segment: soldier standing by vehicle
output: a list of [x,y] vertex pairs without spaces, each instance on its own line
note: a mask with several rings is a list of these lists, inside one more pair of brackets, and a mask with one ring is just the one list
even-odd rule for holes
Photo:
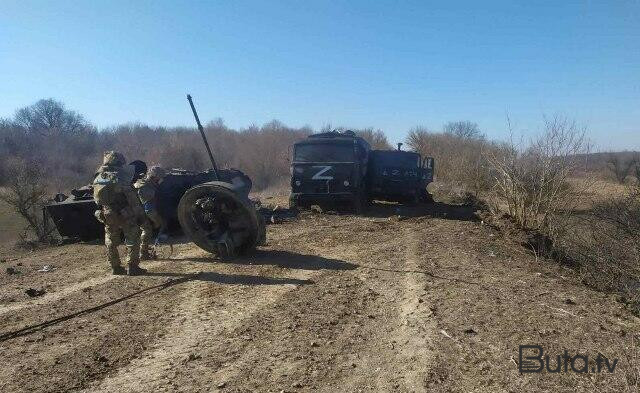
[[103,165],[98,168],[93,184],[94,199],[100,209],[95,212],[96,218],[105,225],[105,244],[107,248],[107,256],[113,270],[113,274],[122,275],[127,273],[122,266],[117,248],[124,233],[127,252],[128,272],[130,276],[143,274],[147,271],[139,267],[140,235],[140,226],[145,218],[144,211],[131,183],[134,174],[132,169],[125,167],[126,161],[124,156],[120,152],[106,151],[103,158]]
[[161,234],[167,225],[157,210],[157,200],[156,196],[158,187],[166,175],[166,171],[161,166],[152,166],[147,172],[146,176],[136,181],[134,185],[147,218],[141,226],[142,231],[141,240],[140,260],[156,259],[155,251],[151,249],[151,243],[154,238],[155,231]]

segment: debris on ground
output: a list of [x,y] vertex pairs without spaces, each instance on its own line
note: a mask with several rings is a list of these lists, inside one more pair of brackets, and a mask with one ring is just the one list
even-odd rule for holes
[[186,359],[184,359],[183,364],[184,364],[197,360],[201,359],[201,355],[193,353],[190,353]]
[[57,269],[55,266],[51,265],[44,265],[40,270],[39,268],[38,272],[49,272],[53,271]]
[[297,211],[293,209],[283,208],[278,205],[274,208],[264,207],[260,207],[258,211],[259,213],[267,224],[278,224],[289,221],[294,220],[297,216]]
[[9,275],[19,274],[21,272],[16,269],[12,267],[7,267],[6,269],[6,273]]
[[25,291],[25,292],[28,296],[32,297],[36,297],[44,295],[47,292],[43,289],[38,289],[30,288]]

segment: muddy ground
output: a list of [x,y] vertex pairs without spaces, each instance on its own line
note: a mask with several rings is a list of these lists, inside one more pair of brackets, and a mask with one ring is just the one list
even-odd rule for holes
[[[640,370],[640,320],[612,296],[586,288],[571,270],[537,257],[517,241],[476,219],[471,208],[438,204],[417,214],[397,215],[396,207],[378,206],[368,217],[306,214],[294,221],[268,226],[268,243],[253,255],[228,262],[219,261],[189,243],[178,244],[170,256],[167,245],[161,249],[162,260],[142,263],[151,273],[142,277],[111,276],[101,244],[73,244],[31,252],[2,249],[0,259],[0,391],[51,392],[75,390],[113,392],[176,391],[274,392],[447,391],[517,392],[526,391],[636,391]],[[618,362],[613,372],[519,374],[518,346],[528,344],[541,344],[555,368],[555,355],[582,353],[594,357],[600,354]],[[29,297],[24,291],[30,288],[47,291],[43,296]],[[55,265],[53,272],[37,272],[44,265]],[[18,274],[6,274],[6,268],[16,269]]]

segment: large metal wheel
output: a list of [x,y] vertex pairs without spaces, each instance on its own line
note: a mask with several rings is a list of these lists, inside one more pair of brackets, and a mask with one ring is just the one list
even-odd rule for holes
[[235,186],[229,183],[219,182],[209,182],[191,188],[182,197],[178,206],[178,219],[184,232],[197,246],[222,258],[229,258],[249,252],[264,241],[264,225],[260,219],[252,202]]

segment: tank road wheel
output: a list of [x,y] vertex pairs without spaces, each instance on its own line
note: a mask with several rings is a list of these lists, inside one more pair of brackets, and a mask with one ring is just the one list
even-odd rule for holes
[[219,182],[202,184],[189,189],[180,200],[178,207],[178,218],[181,226],[188,238],[201,248],[216,255],[221,258],[231,258],[254,250],[257,245],[264,242],[264,224],[260,219],[252,202],[245,196],[233,191],[234,185]]

